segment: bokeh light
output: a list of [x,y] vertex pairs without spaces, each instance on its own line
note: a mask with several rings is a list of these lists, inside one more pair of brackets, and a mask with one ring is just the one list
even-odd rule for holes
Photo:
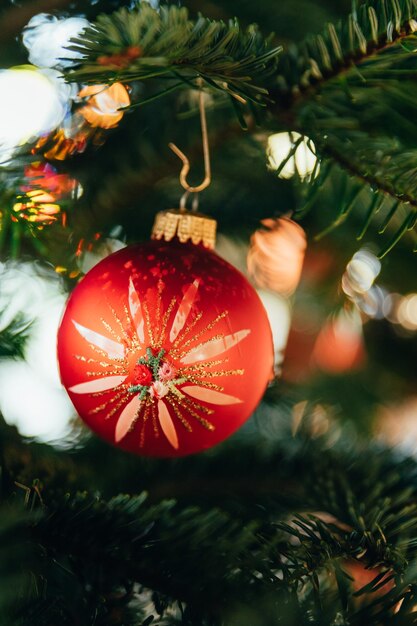
[[376,278],[379,274],[381,270],[381,261],[369,250],[364,248],[355,253],[348,264],[342,280],[342,287],[345,293],[352,298],[356,295],[365,293],[371,288]]
[[53,70],[38,70],[31,66],[20,66],[15,68],[0,71],[0,154],[9,154],[16,147],[30,140],[49,132],[58,126],[65,116],[69,107],[68,103],[72,88],[65,84],[60,74]]
[[120,83],[116,82],[110,86],[102,85],[93,85],[84,87],[79,93],[79,97],[84,98],[88,98],[87,104],[78,110],[79,112],[92,127],[98,127],[108,129],[117,126],[124,114],[121,109],[130,106],[130,98],[127,89]]
[[282,217],[275,219],[270,218],[262,220],[262,228],[255,231],[251,238],[251,243],[247,258],[247,266],[248,272],[256,286],[285,295],[291,295],[296,289],[300,280],[307,242],[305,233],[301,226],[287,217]]
[[319,172],[319,167],[313,141],[306,137],[296,132],[283,132],[272,135],[268,138],[267,149],[267,153],[270,167],[275,170],[279,169],[285,160],[285,164],[279,172],[279,177],[285,179],[292,178],[296,173],[302,180],[309,178],[314,173],[315,177]]
[[361,366],[364,360],[365,354],[363,342],[363,333],[362,324],[359,312],[355,309],[348,312],[344,311],[339,312],[336,316],[331,316],[323,327],[318,336],[315,343],[312,356],[314,362],[321,370],[330,374],[340,374]]
[[406,330],[413,331],[417,331],[417,293],[411,293],[401,299],[396,311],[397,322],[403,326]]
[[28,191],[23,197],[18,197],[18,201],[13,206],[14,216],[11,216],[13,220],[21,219],[41,225],[48,225],[56,221],[61,209],[60,205],[55,202],[55,197],[49,193],[41,190]]
[[48,442],[63,439],[68,434],[74,410],[60,383],[56,355],[56,334],[66,299],[60,280],[53,270],[41,267],[34,263],[9,263],[0,264],[0,331],[5,328],[18,316],[30,323],[27,339],[24,350],[24,360],[5,358],[0,359],[0,410],[6,422],[15,425],[21,434]]
[[40,67],[58,68],[63,69],[71,66],[78,61],[81,55],[75,51],[69,50],[65,47],[70,45],[70,39],[79,36],[82,31],[90,25],[87,19],[80,17],[61,18],[45,13],[41,13],[32,17],[23,31],[22,40],[29,53],[29,62]]
[[284,354],[288,339],[291,323],[291,307],[287,299],[271,292],[260,290],[256,290],[263,304],[266,311],[272,332],[274,351],[274,366],[276,375],[280,374],[280,370],[284,359]]

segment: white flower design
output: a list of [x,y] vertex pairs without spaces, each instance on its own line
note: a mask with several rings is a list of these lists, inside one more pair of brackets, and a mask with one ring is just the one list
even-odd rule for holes
[[[216,405],[231,405],[241,403],[241,399],[223,392],[223,387],[210,381],[215,377],[245,374],[243,369],[231,370],[218,370],[218,365],[228,359],[213,360],[236,346],[249,335],[250,329],[245,329],[226,335],[212,332],[218,322],[226,317],[228,313],[224,311],[195,334],[191,332],[203,316],[203,312],[197,312],[195,302],[199,286],[197,279],[186,288],[183,296],[176,309],[177,299],[173,297],[168,307],[163,310],[161,296],[156,317],[161,323],[151,322],[146,299],[142,302],[130,278],[125,322],[121,321],[109,305],[115,323],[123,338],[122,341],[109,322],[102,320],[106,329],[113,339],[79,324],[76,320],[72,321],[77,331],[86,342],[100,353],[102,369],[86,373],[94,378],[69,387],[69,391],[74,394],[89,394],[98,398],[100,403],[90,413],[102,414],[106,419],[118,414],[115,432],[115,443],[120,442],[141,419],[140,445],[143,446],[147,419],[152,419],[155,436],[158,436],[158,426],[172,447],[177,450],[179,445],[176,423],[190,433],[193,428],[189,420],[196,419],[205,429],[214,430],[214,425],[207,419],[214,411],[201,402]],[[132,352],[135,356],[135,367],[132,367]],[[111,371],[111,375],[106,375],[105,370]],[[199,343],[201,337],[206,339]]]
[[160,399],[164,397],[170,392],[170,388],[164,383],[159,380],[153,382],[149,389],[149,393],[151,397],[156,399]]

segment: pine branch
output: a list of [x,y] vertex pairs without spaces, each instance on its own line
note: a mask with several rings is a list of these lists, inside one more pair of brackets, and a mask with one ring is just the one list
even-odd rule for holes
[[385,51],[389,51],[390,55],[399,53],[394,48],[417,29],[417,4],[415,0],[372,0],[363,3],[346,18],[335,24],[328,24],[321,34],[310,36],[300,44],[291,46],[280,56],[278,64],[278,83],[273,95],[278,98],[296,98],[311,87],[313,92],[320,88],[320,84],[344,73],[353,67]]
[[213,88],[226,92],[241,101],[248,99],[262,105],[267,98],[268,93],[261,83],[273,71],[280,48],[270,48],[270,39],[264,39],[254,24],[245,31],[241,29],[237,20],[231,20],[228,24],[199,16],[195,21],[190,20],[187,9],[174,6],[163,6],[157,11],[147,3],[138,3],[134,10],[123,8],[110,15],[100,15],[94,25],[85,31],[80,38],[74,39],[69,49],[78,51],[83,55],[82,66],[66,75],[68,80],[86,83],[109,83],[118,80],[122,81],[145,80],[152,78],[181,80],[186,87],[199,76]]
[[[389,218],[378,225],[381,233],[395,225],[391,238],[381,249],[380,256],[387,254],[403,235],[414,228],[417,214],[417,152],[414,147],[417,140],[415,125],[409,122],[417,115],[417,93],[415,79],[417,68],[415,53],[417,46],[416,30],[417,4],[414,0],[394,0],[389,3],[384,0],[374,0],[365,4],[336,26],[329,25],[323,34],[309,39],[298,47],[284,52],[279,61],[278,70],[278,88],[271,93],[278,101],[277,115],[314,141],[318,154],[327,164],[326,175],[310,180],[311,192],[307,194],[307,205],[300,208],[299,215],[303,214],[313,203],[312,198],[321,187],[333,163],[343,169],[348,177],[354,176],[353,193],[337,199],[337,212],[334,220],[319,237],[341,224],[365,201],[365,217],[357,239],[362,239],[383,204]],[[282,112],[289,107],[290,118]]]
[[5,327],[0,330],[0,357],[12,357],[23,358],[24,354],[24,349],[30,324],[22,316],[18,316]]
[[[362,241],[371,227],[384,239],[378,257],[383,258],[407,233],[417,238],[414,230],[417,214],[417,203],[412,196],[399,195],[388,176],[364,176],[360,164],[355,163],[353,155],[348,157],[338,151],[334,151],[327,145],[322,150],[329,157],[318,162],[317,175],[307,184],[300,184],[301,194],[303,198],[295,215],[300,220],[313,208],[319,210],[325,203],[328,209],[330,224],[315,236],[315,240],[320,240],[335,229],[343,225],[348,219],[352,219],[352,213],[355,212],[356,240]],[[331,201],[331,193],[337,193],[337,201]],[[406,154],[399,158],[407,158]]]
[[[417,199],[416,152],[411,146],[417,134],[407,121],[417,115],[417,94],[414,78],[416,40],[413,34],[417,9],[416,0],[393,0],[389,5],[383,0],[373,0],[335,26],[329,25],[324,34],[311,38],[295,49],[291,48],[278,59],[276,86],[271,93],[278,103],[272,108],[289,130],[299,130],[315,141],[319,155],[337,163],[364,188],[378,189],[382,198],[396,203],[405,216],[381,251],[383,257],[414,224]],[[83,65],[69,74],[68,79],[89,82],[110,82],[117,80],[173,79],[177,81],[152,96],[152,101],[182,84],[193,87],[196,76],[203,78],[208,86],[257,103],[266,102],[267,86],[279,50],[269,50],[269,43],[252,27],[246,32],[240,32],[237,22],[226,24],[199,17],[195,22],[189,21],[187,10],[163,6],[159,13],[144,3],[131,11],[124,8],[109,16],[100,16],[96,24],[72,47],[84,55]],[[326,232],[346,219],[355,205],[352,201],[349,206],[341,205],[339,214]],[[376,215],[370,208],[358,237],[362,238]],[[396,139],[392,140],[386,133],[387,117],[396,125]],[[404,85],[398,77],[407,79],[411,92],[404,97]],[[137,50],[137,58],[122,57],[131,49]],[[238,118],[245,123],[236,101]]]
[[[20,532],[16,540],[28,548],[28,555],[43,554],[36,562],[23,558],[20,566],[31,568],[33,584],[21,594],[14,614],[25,624],[73,623],[74,615],[90,623],[94,614],[98,625],[131,623],[124,616],[131,610],[133,624],[161,613],[175,617],[177,625],[239,625],[239,614],[247,616],[258,606],[251,624],[320,625],[339,623],[379,625],[394,623],[392,608],[404,598],[401,619],[410,619],[415,593],[412,583],[417,544],[414,538],[417,521],[417,471],[414,459],[398,463],[397,454],[366,449],[362,452],[347,452],[343,442],[334,450],[325,449],[316,442],[303,441],[295,455],[289,442],[283,442],[284,457],[278,458],[280,447],[261,462],[254,450],[238,455],[243,463],[250,457],[257,476],[271,478],[267,500],[261,490],[253,494],[258,506],[209,507],[186,502],[163,501],[155,504],[144,496],[121,495],[107,500],[87,494],[64,496],[65,484],[58,480],[56,491],[46,486],[42,493],[43,503],[37,498],[28,498],[39,518],[29,518],[26,527],[17,521]],[[299,501],[290,503],[281,497],[282,477],[295,476],[299,489]],[[211,480],[212,472],[224,474],[227,464],[206,458],[209,468],[196,484],[194,499],[199,497],[205,480]],[[368,582],[359,590],[348,582],[350,564],[370,573]],[[3,537],[0,527],[0,552],[14,549],[13,530]],[[189,475],[186,462],[183,471]]]

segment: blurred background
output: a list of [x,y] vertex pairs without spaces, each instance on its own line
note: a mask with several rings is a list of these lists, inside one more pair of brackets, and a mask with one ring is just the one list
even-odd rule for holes
[[[182,193],[178,180],[180,163],[166,145],[172,140],[190,156],[193,180],[203,173],[197,95],[184,90],[141,106],[158,88],[151,84],[114,85],[103,93],[85,85],[64,83],[61,71],[77,62],[77,56],[63,47],[101,12],[109,12],[131,2],[96,0],[3,0],[0,10],[0,406],[4,430],[13,441],[37,442],[47,454],[99,459],[99,455],[130,464],[123,454],[102,444],[82,426],[59,380],[55,350],[57,329],[68,294],[80,278],[103,257],[127,244],[148,239],[156,211],[177,206]],[[206,103],[212,159],[213,183],[200,199],[200,210],[218,219],[218,253],[244,272],[258,289],[269,316],[274,338],[277,379],[252,419],[225,446],[232,455],[238,443],[288,441],[303,427],[315,439],[325,435],[332,444],[387,443],[413,455],[417,453],[417,294],[411,238],[405,237],[381,263],[378,259],[379,241],[376,227],[360,233],[365,211],[360,205],[341,226],[321,236],[338,206],[340,187],[335,177],[328,178],[299,227],[291,219],[303,200],[304,187],[320,168],[312,146],[304,140],[278,176],[276,170],[298,137],[282,130],[277,120],[270,119],[261,128],[250,118],[248,132],[241,129],[228,99],[206,95]],[[220,0],[188,0],[191,13],[225,20],[237,14],[243,25],[257,22],[264,33],[273,32],[277,44],[297,40],[350,11],[349,1],[300,0],[285,3]],[[109,478],[92,471],[90,478],[99,488],[128,489],[125,474]],[[139,105],[125,112],[119,109],[130,104]]]

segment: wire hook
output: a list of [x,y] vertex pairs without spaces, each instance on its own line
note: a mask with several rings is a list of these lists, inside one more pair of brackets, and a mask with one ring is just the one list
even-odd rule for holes
[[168,144],[171,150],[180,158],[183,163],[183,166],[180,173],[180,182],[183,188],[188,192],[193,193],[197,193],[207,188],[211,182],[211,169],[206,116],[204,98],[204,93],[200,87],[199,98],[199,104],[201,125],[205,171],[205,177],[201,184],[193,187],[188,184],[187,177],[190,170],[190,162],[186,155],[172,142]]

